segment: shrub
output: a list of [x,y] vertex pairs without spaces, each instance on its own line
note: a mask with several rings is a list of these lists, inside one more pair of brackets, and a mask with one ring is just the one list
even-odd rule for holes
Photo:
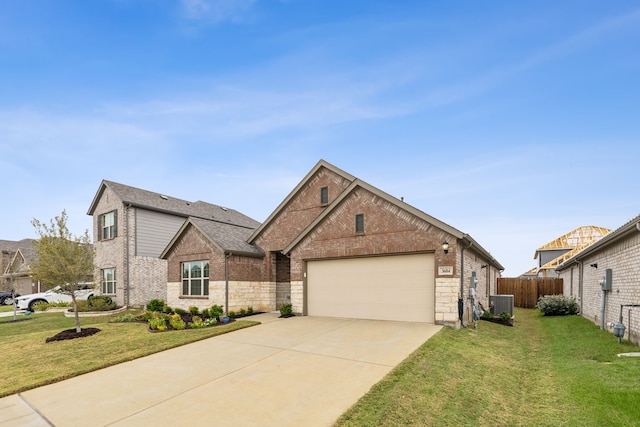
[[229,317],[235,317],[236,314],[235,311],[229,311]]
[[162,312],[166,314],[172,314],[173,312],[173,310],[170,306],[166,305],[162,308]]
[[149,321],[150,328],[153,330],[164,331],[167,329],[166,320],[161,316],[153,316]]
[[253,314],[254,310],[252,306],[249,306],[247,309],[247,314]]
[[209,310],[210,316],[211,318],[215,318],[218,319],[223,315],[224,311],[223,307],[219,305],[213,305]]
[[181,315],[185,315],[186,314],[186,310],[185,310],[181,308],[175,308],[174,310],[175,314]]
[[211,317],[210,314],[210,312],[208,308],[206,308],[202,310],[202,314],[201,312],[203,318],[207,318]]
[[189,309],[189,313],[193,316],[195,316],[199,314],[199,310],[198,307],[194,306],[190,306]]
[[217,318],[213,317],[210,318],[204,321],[204,325],[207,326],[211,326],[216,325],[218,321]]
[[537,307],[543,314],[548,316],[571,315],[578,314],[579,310],[578,304],[574,298],[565,297],[564,295],[548,295],[542,297],[538,300]]
[[142,314],[141,316],[143,321],[149,322],[152,317],[154,312],[147,310],[145,310]]
[[151,299],[147,304],[146,308],[150,311],[162,312],[165,305],[165,304],[164,300],[160,299]]
[[282,316],[289,315],[293,314],[292,305],[291,303],[286,303],[282,305],[280,309],[280,312]]
[[241,308],[239,312],[241,316],[245,316],[247,312],[246,309],[242,308]]
[[502,312],[500,315],[501,320],[503,321],[507,321],[511,319],[511,314],[507,312]]
[[109,323],[121,323],[138,322],[142,320],[142,316],[137,316],[130,313],[128,313],[121,316],[118,316],[109,321],[111,322]]
[[205,327],[205,325],[201,317],[196,315],[195,314],[192,318],[191,328],[201,328]]
[[181,330],[185,329],[186,325],[179,314],[174,314],[170,316],[169,321],[172,328],[177,330]]
[[49,303],[42,301],[44,302],[39,302],[33,305],[33,311],[45,311],[51,306]]
[[116,305],[110,297],[101,295],[95,295],[89,297],[86,301],[84,300],[77,301],[77,308],[79,312],[86,311],[108,311],[116,309]]
[[485,310],[482,315],[480,319],[487,320],[493,319],[494,316],[493,315],[489,310]]

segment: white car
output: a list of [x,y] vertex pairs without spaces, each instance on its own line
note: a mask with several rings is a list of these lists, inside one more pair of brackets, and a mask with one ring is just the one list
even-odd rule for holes
[[[19,309],[33,311],[34,305],[40,302],[55,303],[66,302],[71,303],[72,301],[71,295],[56,292],[61,288],[58,286],[45,292],[30,294],[16,298],[16,304]],[[76,299],[85,300],[94,294],[93,284],[80,284],[79,290],[75,291]]]

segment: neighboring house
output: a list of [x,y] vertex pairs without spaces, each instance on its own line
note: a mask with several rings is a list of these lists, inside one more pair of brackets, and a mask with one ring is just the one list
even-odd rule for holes
[[200,201],[191,202],[113,182],[104,180],[100,185],[87,213],[93,217],[93,228],[96,270],[95,279],[100,285],[101,293],[113,297],[117,304],[131,306],[143,306],[153,298],[167,299],[167,267],[166,260],[158,258],[189,217],[209,220],[219,223],[255,229],[260,223],[234,210]]
[[[602,326],[611,322],[615,323],[619,321],[621,305],[640,305],[640,215],[612,232],[568,258],[558,266],[557,271],[564,282],[564,294],[576,298],[583,316]],[[640,343],[640,307],[624,307],[623,312],[627,338],[636,343]],[[612,290],[603,292],[601,282],[607,269],[612,269]]]
[[[239,228],[233,227],[233,237],[220,228],[208,230],[206,221],[187,221],[161,255],[168,260],[168,305],[175,306],[195,305],[201,307],[226,303],[229,310],[251,307],[273,310],[285,303],[291,303],[295,312],[307,315],[427,322],[456,326],[471,321],[469,306],[469,285],[473,272],[477,277],[477,297],[488,308],[488,295],[495,292],[496,281],[504,267],[471,237],[388,194],[321,160],[303,179],[267,219],[244,240]],[[191,295],[201,289],[200,277],[208,266],[209,295]],[[190,272],[195,272],[196,279],[194,287]],[[459,310],[459,300],[465,308]]]
[[612,231],[606,228],[591,226],[581,226],[536,249],[534,259],[538,259],[538,266],[522,275],[521,277],[556,277],[556,269],[560,263],[571,257],[608,234]]
[[31,279],[29,276],[29,262],[35,254],[32,247],[33,239],[24,239],[19,241],[14,241],[0,240],[0,289],[4,289],[8,290],[11,288],[15,289],[17,293],[22,295],[39,292],[41,291],[39,282]]

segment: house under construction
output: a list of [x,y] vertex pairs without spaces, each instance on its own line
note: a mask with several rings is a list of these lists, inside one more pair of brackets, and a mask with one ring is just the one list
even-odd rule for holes
[[534,259],[538,259],[538,266],[528,271],[522,276],[529,277],[556,277],[555,271],[560,264],[571,257],[602,238],[612,231],[606,228],[593,226],[582,226],[538,248],[534,255]]

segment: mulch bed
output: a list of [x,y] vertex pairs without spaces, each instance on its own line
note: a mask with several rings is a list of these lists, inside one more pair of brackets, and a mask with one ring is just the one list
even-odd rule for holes
[[289,314],[280,315],[279,318],[288,318],[297,316],[293,313]]
[[84,328],[78,333],[75,328],[71,329],[65,330],[53,336],[46,339],[47,343],[55,341],[69,340],[72,339],[84,337],[91,336],[101,331],[97,328]]
[[495,317],[493,318],[481,318],[481,320],[487,321],[489,322],[501,324],[507,326],[514,326],[514,319],[503,320],[499,317]]

